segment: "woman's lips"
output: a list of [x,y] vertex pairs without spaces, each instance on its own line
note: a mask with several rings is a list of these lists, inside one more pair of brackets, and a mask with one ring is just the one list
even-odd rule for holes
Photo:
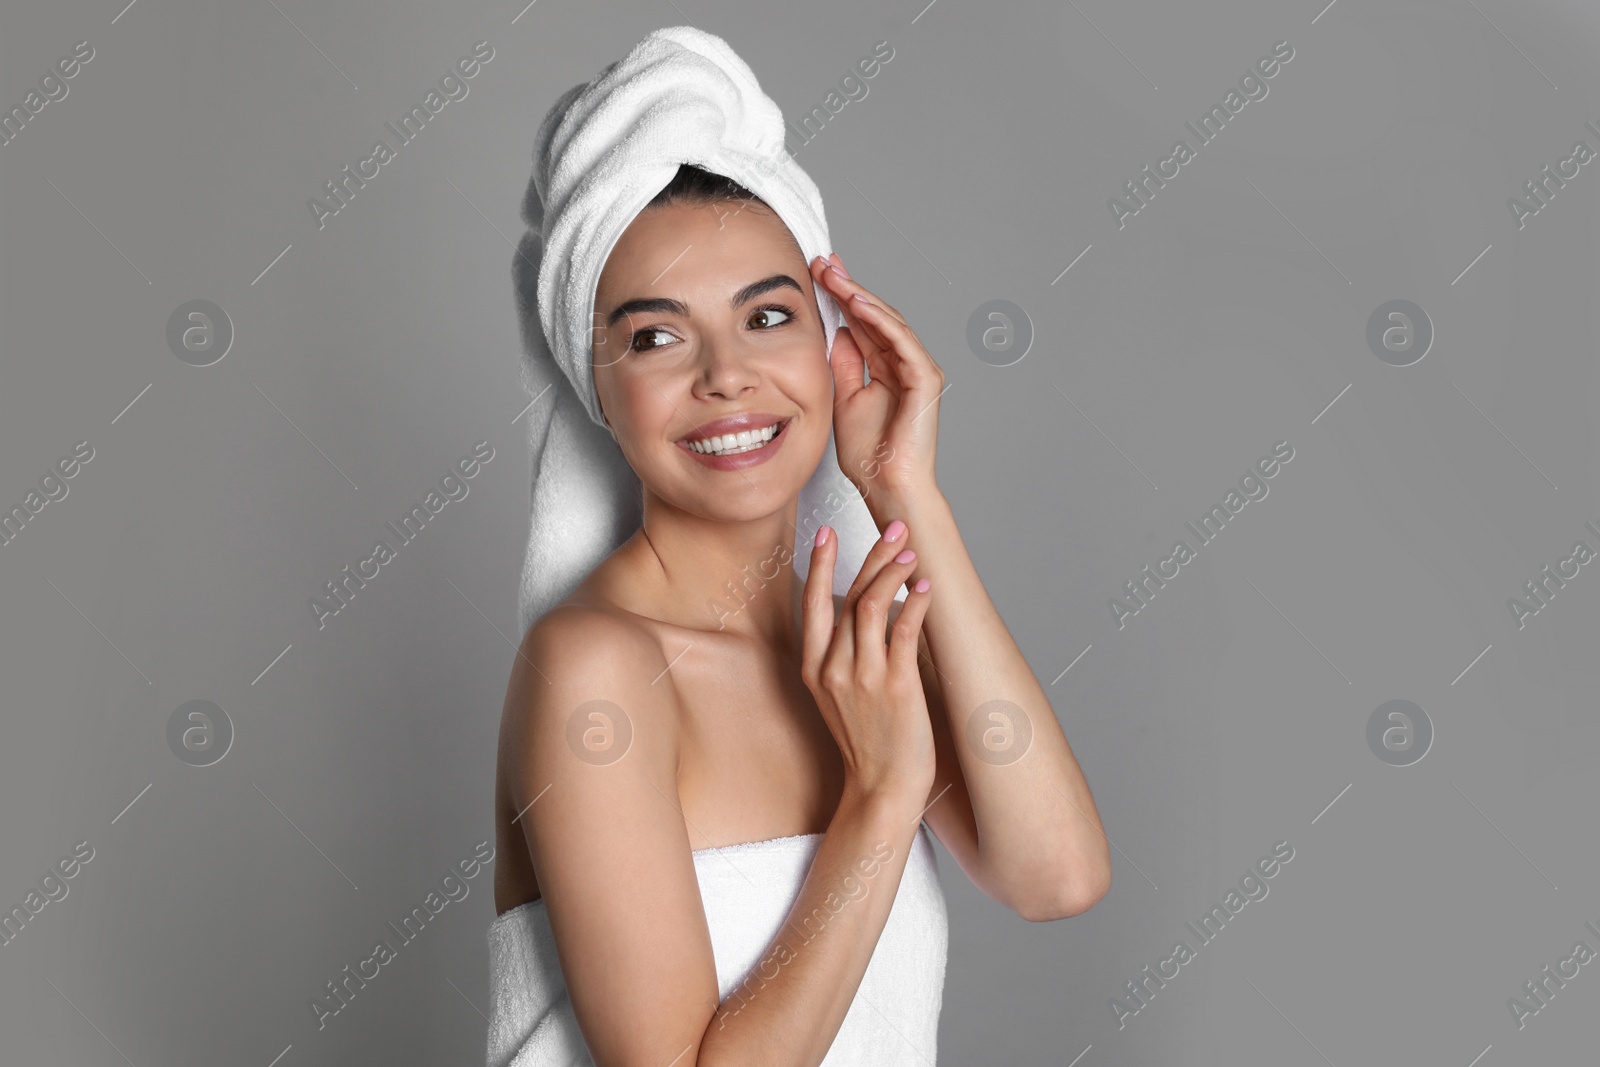
[[782,423],[774,437],[760,448],[732,455],[714,455],[695,451],[683,441],[677,442],[677,447],[708,468],[720,471],[740,471],[765,463],[775,455],[786,440],[788,427],[792,423],[791,419]]

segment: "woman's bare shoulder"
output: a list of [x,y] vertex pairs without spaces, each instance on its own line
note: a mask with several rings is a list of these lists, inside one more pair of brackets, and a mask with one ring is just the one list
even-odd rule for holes
[[549,611],[532,626],[522,643],[501,737],[502,820],[518,829],[527,851],[527,880],[508,888],[502,903],[513,906],[538,894],[546,909],[571,1003],[590,1042],[603,1035],[612,1053],[598,1063],[647,1062],[642,1050],[619,1051],[622,1035],[637,1034],[645,1018],[653,1035],[665,1033],[663,1019],[683,1019],[699,1005],[717,1003],[717,977],[689,837],[676,785],[679,762],[676,696],[659,644],[646,621],[591,602],[571,600]]
[[673,686],[653,684],[668,667],[659,638],[641,617],[597,598],[573,595],[546,612],[528,629],[516,653],[502,717],[502,748],[519,749],[552,725],[558,730],[584,705],[597,701],[609,702],[631,719],[641,717],[650,722],[659,738],[675,738],[676,708]]
[[529,628],[523,639],[524,652],[532,648],[560,654],[564,665],[573,666],[571,657],[579,657],[578,666],[591,666],[593,656],[603,660],[620,656],[626,661],[660,654],[660,643],[645,620],[595,589],[593,582],[587,582],[541,615]]

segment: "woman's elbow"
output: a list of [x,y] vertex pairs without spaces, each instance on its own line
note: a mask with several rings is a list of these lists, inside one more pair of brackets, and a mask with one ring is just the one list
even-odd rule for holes
[[1111,866],[1107,863],[1088,871],[1079,869],[1070,875],[1055,880],[1050,894],[1043,894],[1040,899],[1017,909],[1022,918],[1031,922],[1048,922],[1080,915],[1089,910],[1107,894],[1111,885]]

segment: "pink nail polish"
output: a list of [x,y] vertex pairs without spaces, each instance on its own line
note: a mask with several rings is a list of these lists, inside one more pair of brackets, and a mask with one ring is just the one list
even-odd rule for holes
[[915,552],[909,549],[905,549],[895,557],[895,562],[902,564],[908,564],[912,562],[917,558]]
[[914,591],[919,593],[926,592],[931,584],[929,579],[925,578],[921,578],[913,587]]
[[906,529],[906,526],[901,520],[897,519],[891,522],[886,528],[883,534],[883,541],[891,543],[896,541],[902,536]]
[[819,546],[825,544],[828,538],[829,530],[828,526],[824,525],[819,528],[815,536],[814,545]]

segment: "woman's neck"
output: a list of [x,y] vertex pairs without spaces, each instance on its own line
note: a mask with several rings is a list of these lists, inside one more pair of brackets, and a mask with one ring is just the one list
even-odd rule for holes
[[707,519],[671,507],[646,495],[643,526],[616,552],[612,586],[628,610],[685,627],[746,635],[780,645],[799,643],[802,583],[794,566],[797,499],[780,512],[742,523]]

